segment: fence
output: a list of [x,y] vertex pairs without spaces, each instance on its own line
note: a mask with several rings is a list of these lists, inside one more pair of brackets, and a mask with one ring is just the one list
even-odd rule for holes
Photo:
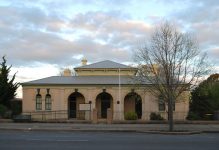
[[[67,110],[60,110],[56,111],[43,111],[25,112],[21,113],[24,115],[29,115],[31,116],[31,120],[41,121],[52,120],[65,120],[69,119],[84,120],[92,120],[93,116],[91,115],[93,115],[91,111],[83,111],[71,112]],[[152,113],[157,115],[158,116],[159,116],[165,120],[168,120],[168,115],[166,111],[154,112],[146,111],[142,111],[138,116],[137,120],[155,120],[159,118],[152,118]],[[122,111],[112,111],[113,119],[114,120],[125,120],[125,113]],[[187,112],[175,112],[174,110],[173,115],[173,119],[176,120],[186,120],[187,114]],[[97,115],[97,119],[105,119],[107,118],[107,114],[99,112],[98,110]]]
[[29,115],[31,116],[31,120],[39,121],[54,120],[65,120],[73,118],[73,119],[82,120],[91,120],[91,112],[85,111],[80,111],[72,112],[71,110],[71,112],[67,110],[60,110],[56,111],[42,111],[26,112],[21,113],[24,115]]
[[[136,112],[137,118],[137,120],[155,120],[159,118],[153,118],[152,114],[153,115],[154,114],[158,116],[159,116],[165,120],[168,120],[168,112],[164,111],[142,111],[142,112],[137,114]],[[187,114],[189,113],[185,112],[181,112],[175,111],[173,113],[173,119],[176,120],[186,120]],[[114,115],[113,119],[116,120],[121,120],[125,119],[125,113],[120,111],[113,111],[113,117]]]

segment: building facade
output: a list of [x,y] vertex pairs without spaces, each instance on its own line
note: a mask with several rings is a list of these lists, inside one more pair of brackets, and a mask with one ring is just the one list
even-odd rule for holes
[[[39,120],[62,119],[92,120],[97,119],[97,121],[106,119],[111,112],[112,121],[122,121],[126,119],[126,115],[131,112],[137,114],[137,119],[145,121],[150,120],[151,113],[156,113],[161,115],[165,119],[167,119],[167,106],[160,98],[152,95],[145,87],[151,87],[150,83],[145,83],[137,87],[133,78],[136,74],[138,68],[135,68],[107,60],[88,65],[86,64],[86,60],[82,60],[82,66],[75,68],[76,76],[72,76],[70,70],[65,70],[63,76],[54,76],[33,81],[27,82],[22,84],[23,90],[23,113],[30,113],[33,119]],[[175,102],[174,119],[177,120],[185,120],[188,112],[189,100],[189,94],[186,90],[179,99]]]

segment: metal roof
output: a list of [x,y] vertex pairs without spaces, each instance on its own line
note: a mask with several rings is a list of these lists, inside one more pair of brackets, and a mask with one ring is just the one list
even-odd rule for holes
[[[22,83],[22,85],[60,85],[115,85],[119,84],[119,76],[51,76],[53,77],[49,77],[41,79],[28,82]],[[136,82],[131,77],[127,76],[120,76],[120,84],[129,85],[136,84]],[[148,83],[143,83],[146,84],[150,84]]]
[[91,64],[78,67],[74,68],[77,69],[95,69],[99,68],[98,69],[104,68],[108,68],[117,69],[115,68],[119,69],[117,68],[126,69],[137,69],[126,65],[125,65],[115,62],[108,60],[104,60],[106,61],[103,61]]

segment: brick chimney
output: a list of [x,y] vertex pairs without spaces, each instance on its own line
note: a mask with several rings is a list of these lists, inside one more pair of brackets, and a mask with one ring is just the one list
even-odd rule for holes
[[67,68],[66,68],[63,73],[63,76],[71,76],[71,70]]
[[87,65],[87,59],[85,58],[84,57],[81,61],[82,66]]

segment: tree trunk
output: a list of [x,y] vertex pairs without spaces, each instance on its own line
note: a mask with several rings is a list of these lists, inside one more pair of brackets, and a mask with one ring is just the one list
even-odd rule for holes
[[174,130],[173,117],[173,99],[171,98],[169,98],[168,107],[168,116],[169,130],[170,132]]

